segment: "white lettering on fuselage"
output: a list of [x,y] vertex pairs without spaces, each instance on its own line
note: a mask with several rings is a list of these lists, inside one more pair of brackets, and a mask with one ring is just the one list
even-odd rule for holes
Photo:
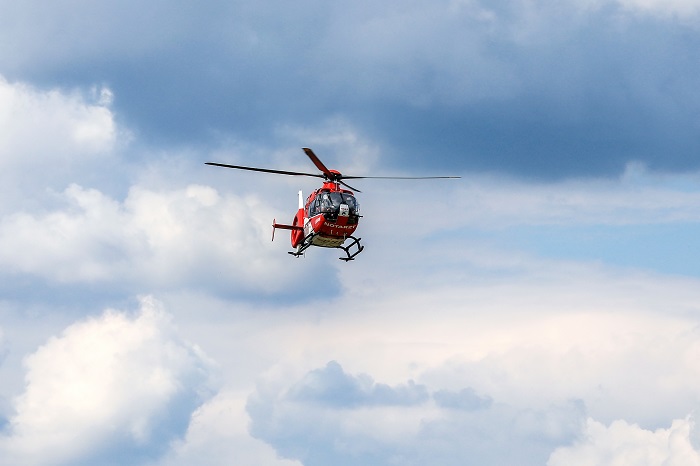
[[331,228],[338,229],[353,229],[357,226],[355,225],[345,225],[347,226],[333,224],[326,222],[324,222],[324,226]]

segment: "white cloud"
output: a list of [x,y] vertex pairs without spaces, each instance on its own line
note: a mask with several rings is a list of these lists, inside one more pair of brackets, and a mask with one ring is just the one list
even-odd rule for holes
[[99,179],[104,175],[114,176],[117,167],[113,155],[121,137],[125,140],[116,124],[114,115],[109,107],[111,91],[107,88],[95,89],[88,93],[68,92],[59,89],[41,90],[23,83],[11,83],[0,76],[0,181],[4,186],[4,195],[0,203],[0,209],[7,210],[18,205],[32,205],[32,201],[46,196],[47,190],[63,190],[70,182],[82,178]]
[[26,390],[15,400],[15,410],[4,436],[0,438],[0,451],[9,464],[91,464],[120,464],[159,455],[167,446],[169,440],[185,433],[192,412],[208,396],[212,364],[199,348],[182,340],[164,310],[151,298],[144,298],[137,314],[112,311],[76,323],[65,329],[61,335],[50,339],[34,353],[26,358]]
[[57,89],[43,91],[22,83],[11,83],[0,76],[0,126],[3,130],[0,136],[0,152],[5,155],[2,157],[3,169],[15,163],[28,166],[39,161],[56,164],[65,163],[67,157],[90,157],[110,150],[116,141],[117,131],[112,112],[108,107],[112,100],[104,98],[112,92],[105,88],[99,91],[100,98],[91,103],[86,97],[77,93],[67,93]]
[[[684,330],[691,322],[659,317],[651,318],[633,314],[612,316],[592,310],[572,315],[565,307],[561,309],[562,316],[536,317],[536,311],[529,305],[523,305],[521,311],[531,316],[530,323],[521,321],[497,330],[486,331],[487,338],[481,338],[468,332],[464,335],[478,351],[455,354],[442,365],[427,370],[424,380],[454,389],[464,385],[472,387],[496,400],[505,400],[518,406],[543,406],[555,400],[578,399],[584,400],[590,414],[596,418],[608,421],[620,418],[653,426],[667,421],[669,416],[682,416],[693,410],[700,387],[697,382],[698,372],[691,362],[698,351],[699,339],[697,333]],[[490,345],[485,339],[495,340]]]
[[694,421],[690,418],[674,420],[668,429],[661,428],[651,431],[621,420],[615,421],[608,426],[589,418],[582,434],[582,438],[571,447],[562,447],[553,452],[547,464],[549,466],[591,466],[604,464],[614,466],[618,465],[651,466],[700,466],[700,453],[692,445],[697,434]]
[[117,130],[113,115],[109,108],[111,91],[105,87],[99,91],[99,97],[93,103],[87,97],[76,92],[69,93],[56,89],[46,91],[37,89],[22,83],[11,83],[0,77],[0,121],[3,131],[0,141],[0,151],[7,155],[2,161],[4,168],[11,163],[25,162],[26,158],[58,163],[67,156],[88,157],[110,150],[116,142]]
[[190,285],[222,289],[229,288],[241,290],[257,289],[266,292],[277,292],[302,278],[285,274],[285,263],[278,258],[285,258],[284,236],[275,243],[270,242],[272,210],[256,197],[223,196],[211,187],[194,185],[183,188],[159,191],[133,186],[123,203],[115,200],[97,190],[72,185],[60,196],[63,201],[62,209],[38,214],[19,212],[0,219],[0,261],[8,274],[26,274],[61,283],[107,283],[148,288]]

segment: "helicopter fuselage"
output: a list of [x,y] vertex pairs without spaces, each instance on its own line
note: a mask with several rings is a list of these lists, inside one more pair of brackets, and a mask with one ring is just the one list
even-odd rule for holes
[[[343,249],[348,256],[343,260],[352,260],[362,249],[357,238],[352,236],[359,224],[359,205],[352,191],[340,188],[338,183],[327,181],[322,187],[312,192],[304,203],[300,194],[300,206],[291,226],[273,223],[273,228],[291,229],[291,246],[297,250],[290,254],[298,256],[311,246]],[[351,240],[350,245],[346,247],[342,246],[346,240]],[[357,246],[357,251],[350,252],[348,248]]]

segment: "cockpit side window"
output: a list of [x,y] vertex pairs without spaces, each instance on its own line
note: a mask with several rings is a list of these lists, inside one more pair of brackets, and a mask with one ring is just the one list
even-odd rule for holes
[[313,200],[309,202],[307,208],[307,212],[309,217],[313,217],[323,212],[323,205],[324,195],[328,196],[327,193],[318,193]]

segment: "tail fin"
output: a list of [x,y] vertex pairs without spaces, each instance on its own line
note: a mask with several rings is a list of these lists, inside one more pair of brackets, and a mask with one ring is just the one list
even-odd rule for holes
[[299,210],[295,218],[294,225],[277,224],[275,219],[273,219],[272,241],[274,241],[275,230],[277,228],[295,231],[303,231],[303,217],[304,201],[301,189],[298,193],[299,197]]

